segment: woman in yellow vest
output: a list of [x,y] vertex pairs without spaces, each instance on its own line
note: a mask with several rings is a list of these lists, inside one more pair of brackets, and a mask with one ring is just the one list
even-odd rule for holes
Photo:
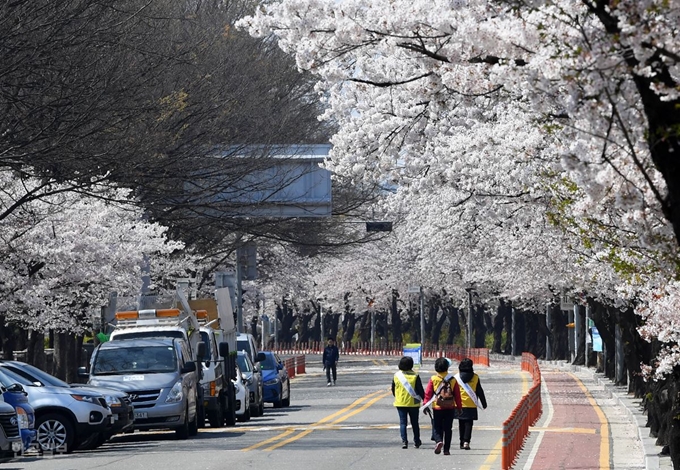
[[455,376],[460,388],[462,403],[462,411],[458,414],[459,426],[460,449],[469,450],[472,431],[474,420],[478,420],[478,407],[487,408],[487,403],[484,392],[479,377],[473,370],[473,360],[466,358],[459,363],[459,373]]
[[424,394],[423,386],[419,375],[412,370],[414,363],[412,357],[402,357],[399,363],[399,371],[394,375],[392,383],[392,393],[395,398],[393,405],[397,408],[400,422],[400,433],[402,441],[402,449],[408,449],[407,428],[408,420],[410,420],[413,431],[414,444],[417,449],[421,446],[420,431],[418,419],[419,410]]

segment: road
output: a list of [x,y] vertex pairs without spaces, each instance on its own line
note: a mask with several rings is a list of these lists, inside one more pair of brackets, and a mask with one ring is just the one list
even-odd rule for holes
[[[202,428],[197,437],[186,441],[177,441],[172,432],[138,433],[116,437],[95,451],[53,456],[26,457],[0,467],[25,470],[160,469],[214,470],[233,469],[251,469],[301,470],[310,468],[374,470],[427,468],[432,469],[500,469],[501,425],[531,384],[530,374],[520,371],[519,364],[500,364],[476,368],[486,393],[489,408],[480,412],[480,419],[475,425],[470,451],[460,450],[457,444],[457,423],[454,423],[454,439],[451,456],[435,455],[430,437],[431,428],[428,418],[421,419],[423,447],[401,450],[397,415],[389,388],[399,358],[342,357],[338,369],[338,381],[336,387],[328,387],[316,356],[308,356],[307,374],[296,376],[291,383],[291,407],[278,409],[267,405],[263,416],[230,428]],[[433,371],[433,360],[428,360],[419,372],[425,383]],[[527,451],[519,464],[516,468],[526,468]]]

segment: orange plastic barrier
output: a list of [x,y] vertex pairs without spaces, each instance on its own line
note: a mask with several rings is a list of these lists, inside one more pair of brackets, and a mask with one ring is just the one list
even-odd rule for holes
[[284,366],[286,369],[288,373],[289,378],[294,378],[295,376],[296,371],[295,362],[295,358],[284,359]]
[[296,374],[302,374],[306,373],[306,369],[305,356],[303,355],[297,355],[299,356],[295,356]]
[[507,470],[512,468],[529,432],[529,427],[536,423],[542,412],[541,389],[541,376],[536,357],[529,353],[522,353],[521,370],[531,372],[533,379],[533,384],[528,393],[522,398],[509,417],[503,424],[502,433],[502,448],[501,469]]

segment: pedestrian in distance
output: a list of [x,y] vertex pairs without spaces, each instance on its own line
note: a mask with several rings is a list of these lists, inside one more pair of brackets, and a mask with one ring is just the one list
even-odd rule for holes
[[456,415],[456,411],[460,412],[462,405],[460,388],[453,374],[448,373],[449,362],[446,358],[440,357],[435,362],[435,370],[436,374],[431,377],[426,387],[423,410],[425,414],[431,406],[432,410],[432,419],[435,442],[434,454],[439,454],[444,450],[444,455],[450,455],[453,421]]
[[479,377],[473,370],[473,361],[469,358],[465,358],[459,364],[459,373],[454,376],[460,388],[462,404],[462,411],[458,414],[459,427],[460,449],[469,450],[473,426],[474,421],[478,419],[478,409],[481,405],[482,409],[487,409],[487,403],[484,392]]
[[414,363],[413,358],[404,356],[400,359],[398,367],[399,371],[394,374],[391,390],[395,399],[393,404],[396,408],[398,412],[400,424],[400,434],[402,442],[402,449],[408,449],[407,429],[408,421],[410,421],[413,432],[413,440],[415,448],[419,448],[422,443],[420,438],[419,415],[419,410],[425,394],[420,376],[412,370]]
[[322,360],[326,374],[327,382],[327,386],[335,385],[337,378],[337,363],[339,359],[339,350],[335,344],[335,340],[330,336],[327,341],[327,345],[324,350]]

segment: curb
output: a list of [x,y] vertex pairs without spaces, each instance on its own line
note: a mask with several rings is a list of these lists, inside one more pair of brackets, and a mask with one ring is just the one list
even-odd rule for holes
[[662,446],[656,444],[657,439],[650,436],[650,428],[646,426],[647,420],[646,412],[643,410],[641,398],[635,398],[627,392],[627,386],[617,386],[608,378],[599,373],[591,371],[594,379],[606,389],[616,399],[619,404],[623,406],[633,422],[637,425],[638,436],[643,445],[644,452],[645,468],[649,470],[672,469],[673,466],[669,456],[661,455]]

